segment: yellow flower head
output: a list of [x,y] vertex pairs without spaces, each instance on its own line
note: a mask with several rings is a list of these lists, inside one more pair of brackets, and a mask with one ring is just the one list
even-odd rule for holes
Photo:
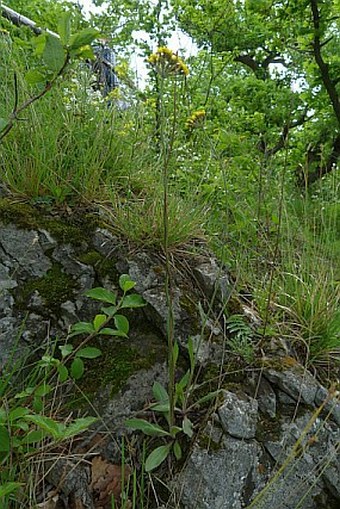
[[189,73],[189,69],[181,58],[170,49],[166,47],[159,47],[157,51],[149,56],[148,61],[161,76],[164,77],[171,75],[178,75],[187,76]]
[[200,127],[203,123],[206,116],[206,111],[203,109],[201,109],[196,111],[186,120],[186,125],[185,123],[186,128],[191,130]]

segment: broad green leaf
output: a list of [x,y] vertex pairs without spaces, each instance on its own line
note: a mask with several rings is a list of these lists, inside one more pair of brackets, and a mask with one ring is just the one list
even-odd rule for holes
[[57,369],[58,370],[58,374],[60,382],[65,382],[68,378],[68,374],[69,376],[68,370],[66,366],[62,364],[60,364]]
[[124,332],[110,328],[102,328],[99,333],[102,335],[106,335],[122,337],[127,338],[128,336]]
[[92,417],[87,417],[85,418],[81,418],[77,419],[69,425],[66,428],[64,434],[64,438],[69,438],[85,431],[94,423],[99,419]]
[[158,412],[163,413],[167,413],[170,411],[170,407],[169,402],[167,403],[154,403],[150,405],[150,408],[155,411]]
[[16,491],[23,485],[22,483],[14,482],[6,482],[8,483],[2,484],[0,486],[0,499],[15,492]]
[[153,424],[143,419],[134,418],[126,421],[125,420],[125,425],[130,428],[141,431],[145,434],[149,436],[169,436],[169,432],[168,432],[158,425],[157,424]]
[[121,308],[135,308],[144,307],[146,304],[144,300],[141,296],[137,294],[132,294],[134,295],[126,295],[123,299],[121,304]]
[[62,45],[61,41],[57,38],[49,34],[47,34],[46,44],[43,53],[43,59],[47,67],[54,72],[59,71],[62,67],[64,63],[65,57],[65,52]]
[[185,416],[183,420],[182,427],[184,433],[190,438],[192,438],[193,434],[193,425],[191,421],[188,417]]
[[88,322],[78,322],[71,327],[71,334],[68,336],[70,337],[81,334],[91,334],[95,332],[95,329],[92,323]]
[[71,13],[68,11],[62,13],[58,21],[57,30],[63,45],[67,45],[68,44],[70,39],[71,22]]
[[45,430],[41,429],[37,430],[32,430],[30,431],[22,438],[21,443],[24,444],[31,444],[35,443],[40,442],[45,438],[47,434]]
[[35,53],[37,56],[41,56],[43,54],[46,44],[47,38],[47,34],[45,33],[43,33],[39,35],[38,36],[31,39],[31,42],[35,49]]
[[149,472],[153,470],[159,466],[168,456],[170,452],[171,448],[171,444],[166,444],[168,445],[161,446],[155,449],[147,458],[145,464],[145,472]]
[[10,423],[12,423],[17,420],[30,413],[30,412],[27,408],[23,407],[18,407],[14,409],[9,412],[8,419]]
[[11,447],[9,433],[7,427],[0,425],[0,452],[9,452]]
[[94,329],[97,331],[99,331],[102,326],[108,319],[106,315],[104,314],[97,314],[94,319],[93,321]]
[[39,396],[41,397],[45,396],[50,393],[53,389],[53,387],[49,384],[44,383],[38,387],[37,388],[35,391],[35,396]]
[[155,381],[152,388],[153,394],[155,398],[158,402],[160,402],[164,403],[169,401],[169,397],[168,393],[164,387],[159,382]]
[[182,457],[182,450],[180,445],[178,441],[179,440],[176,440],[173,445],[173,450],[176,460],[180,460]]
[[82,30],[82,31],[71,36],[69,47],[70,45],[70,50],[74,51],[83,46],[90,44],[98,37],[99,33],[98,31],[92,28],[87,28]]
[[69,355],[73,352],[74,348],[72,344],[68,343],[67,344],[59,346],[59,349],[63,358],[67,357]]
[[115,305],[117,297],[116,294],[104,288],[100,287],[96,287],[91,289],[84,293],[84,295],[93,299],[97,300]]
[[100,349],[93,347],[86,347],[81,349],[76,353],[76,357],[80,357],[89,359],[93,359],[98,357],[102,355],[102,353]]
[[7,126],[8,122],[8,120],[4,118],[0,118],[0,132]]
[[60,438],[61,428],[60,424],[56,421],[46,416],[38,415],[26,415],[24,419],[34,424],[56,439]]
[[129,322],[127,318],[125,316],[121,315],[116,315],[114,318],[114,322],[117,329],[127,335],[129,331]]
[[122,274],[119,279],[119,285],[123,292],[127,292],[133,288],[134,288],[136,284],[135,282],[131,280],[130,276],[127,274]]
[[25,78],[26,82],[30,85],[35,85],[39,83],[43,83],[46,82],[46,76],[45,76],[40,72],[37,70],[31,70],[26,73]]
[[71,365],[70,372],[71,372],[71,376],[76,380],[80,379],[83,376],[84,372],[84,364],[82,360],[78,357],[76,358],[75,358]]
[[107,316],[112,317],[114,316],[117,311],[117,307],[115,306],[108,306],[110,307],[105,307],[101,308],[101,311],[107,315]]

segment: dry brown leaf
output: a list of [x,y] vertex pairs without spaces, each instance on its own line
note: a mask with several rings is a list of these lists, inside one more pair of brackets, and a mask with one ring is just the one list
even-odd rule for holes
[[122,482],[122,478],[127,479],[130,474],[130,469],[126,465],[124,468],[124,473],[121,465],[115,465],[111,463],[99,456],[92,459],[92,475],[91,488],[93,492],[93,497],[96,509],[111,509],[111,499],[113,494],[115,500],[119,500],[121,494]]

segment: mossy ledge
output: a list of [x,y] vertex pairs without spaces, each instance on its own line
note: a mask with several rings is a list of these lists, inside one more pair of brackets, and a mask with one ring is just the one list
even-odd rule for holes
[[61,265],[55,262],[45,275],[37,279],[31,279],[25,282],[21,287],[17,299],[17,304],[18,308],[27,309],[27,305],[32,295],[36,290],[43,299],[44,303],[40,312],[45,313],[49,316],[51,311],[58,317],[60,314],[60,305],[67,300],[72,300],[77,289],[77,283],[72,277],[64,272]]
[[98,217],[92,213],[78,213],[75,210],[74,214],[67,218],[53,217],[43,210],[33,207],[27,203],[14,201],[9,198],[0,198],[0,220],[5,224],[13,223],[19,228],[35,230],[43,229],[48,231],[57,241],[77,245],[81,244],[89,238],[89,234],[98,226]]

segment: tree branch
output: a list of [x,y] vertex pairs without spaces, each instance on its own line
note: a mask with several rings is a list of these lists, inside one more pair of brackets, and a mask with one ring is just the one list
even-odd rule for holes
[[318,8],[318,4],[317,0],[310,0],[310,5],[311,5],[314,29],[313,49],[315,60],[319,68],[321,75],[322,80],[332,104],[333,109],[336,117],[340,126],[340,103],[339,96],[332,80],[330,76],[329,70],[329,66],[323,59],[321,52],[321,48],[322,46],[320,38],[320,13]]

